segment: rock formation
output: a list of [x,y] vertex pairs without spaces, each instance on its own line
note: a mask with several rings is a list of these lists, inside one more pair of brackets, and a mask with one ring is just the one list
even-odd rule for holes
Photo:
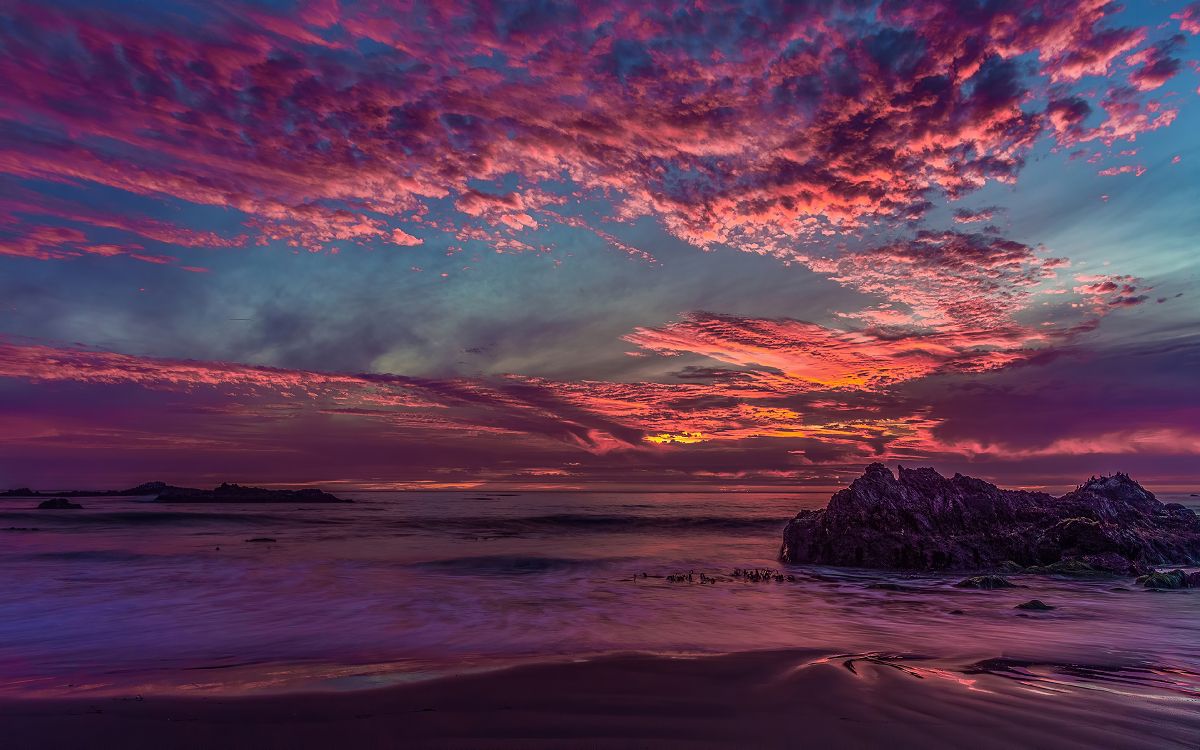
[[1182,570],[1177,569],[1172,571],[1156,572],[1138,577],[1137,582],[1149,589],[1167,589],[1200,588],[1200,572],[1188,573]]
[[186,489],[171,486],[159,481],[154,481],[141,484],[127,489],[111,490],[71,490],[50,492],[38,491],[26,487],[7,490],[0,493],[0,497],[66,497],[70,498],[91,497],[135,497],[157,495],[166,490]]
[[1068,494],[1056,498],[1046,493],[1000,489],[984,481],[956,474],[946,479],[931,468],[899,469],[899,476],[877,462],[846,489],[833,495],[826,509],[801,511],[785,528],[781,557],[786,562],[883,569],[1006,571],[1041,565],[1044,572],[1100,571],[1123,574],[1145,574],[1164,564],[1200,564],[1200,517],[1180,504],[1164,504],[1125,474],[1090,479]]
[[83,509],[82,505],[72,502],[66,498],[59,497],[43,501],[36,507],[39,509],[62,510],[77,509]]
[[161,503],[346,503],[350,502],[318,489],[312,488],[297,490],[274,490],[223,483],[211,491],[187,488],[167,487],[159,493],[156,502]]
[[156,496],[156,502],[171,503],[349,503],[353,501],[342,499],[318,489],[276,490],[224,483],[212,490],[179,487],[156,481],[141,484],[127,489],[97,491],[75,490],[50,493],[21,488],[0,492],[0,497],[53,497],[58,499],[88,497],[139,497]]

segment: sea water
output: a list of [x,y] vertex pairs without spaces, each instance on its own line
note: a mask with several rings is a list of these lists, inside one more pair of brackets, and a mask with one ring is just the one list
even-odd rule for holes
[[[1148,593],[1128,578],[1074,579],[1013,575],[1020,588],[985,592],[954,587],[961,577],[784,565],[777,560],[783,525],[798,509],[823,507],[827,494],[706,492],[667,493],[595,492],[350,492],[348,505],[168,505],[141,498],[83,498],[83,510],[36,510],[37,499],[0,498],[0,695],[130,694],[144,689],[194,694],[357,688],[533,660],[585,658],[614,651],[690,655],[762,649],[813,648],[839,653],[925,660],[968,671],[979,663],[1050,683],[1071,679],[1200,697],[1200,591]],[[730,574],[737,568],[778,568],[784,581],[751,582]],[[1056,608],[1044,613],[1014,609],[1034,597]],[[1197,498],[1161,496],[1161,500],[1196,504]],[[675,574],[692,575],[691,583],[667,581]]]

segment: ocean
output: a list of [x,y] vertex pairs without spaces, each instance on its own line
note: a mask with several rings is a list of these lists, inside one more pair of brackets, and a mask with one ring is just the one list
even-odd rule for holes
[[[15,697],[165,693],[208,695],[358,689],[542,660],[574,660],[622,651],[687,656],[767,649],[807,648],[903,664],[964,680],[981,671],[1003,674],[1039,690],[1066,684],[1127,693],[1136,699],[1182,701],[1200,710],[1200,592],[1146,592],[1128,579],[1077,580],[1013,575],[1022,588],[982,592],[953,587],[961,577],[781,565],[777,560],[783,524],[799,509],[824,506],[826,493],[438,492],[350,492],[348,505],[159,505],[142,498],[83,498],[78,511],[35,510],[37,500],[0,498],[0,695]],[[753,582],[730,575],[735,569],[778,568],[784,581]],[[1037,598],[1056,609],[1026,613],[1014,605]],[[1161,500],[1197,504],[1197,498],[1161,495]]]

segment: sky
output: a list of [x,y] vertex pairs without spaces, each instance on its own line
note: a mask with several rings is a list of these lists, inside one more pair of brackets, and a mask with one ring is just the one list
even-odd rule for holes
[[1200,488],[1200,3],[1001,0],[782,2],[251,0],[232,1],[11,0],[0,5],[0,292],[0,486],[113,488],[144,482],[302,484],[360,488],[837,486],[874,461],[936,467],[1019,486],[1064,486],[1120,469],[1157,488]]

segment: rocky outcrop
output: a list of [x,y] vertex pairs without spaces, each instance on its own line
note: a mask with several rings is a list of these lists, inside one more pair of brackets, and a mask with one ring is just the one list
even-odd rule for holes
[[1029,611],[1050,611],[1055,609],[1054,606],[1046,604],[1040,600],[1036,599],[1033,599],[1017,605],[1013,608]]
[[1177,569],[1172,571],[1156,572],[1142,576],[1137,579],[1138,583],[1149,589],[1167,589],[1200,588],[1200,572],[1188,573],[1182,570]]
[[59,497],[43,501],[36,507],[39,509],[62,510],[73,509],[83,509],[82,505],[72,502],[66,498]]
[[994,575],[982,575],[968,578],[954,585],[959,588],[964,588],[988,590],[1007,588],[1013,588],[1017,586],[1002,576]]
[[212,490],[169,487],[160,492],[155,502],[164,503],[347,503],[352,501],[342,499],[321,490],[312,488],[297,490],[275,490],[224,483]]
[[7,490],[0,493],[0,497],[66,497],[70,498],[91,497],[135,497],[157,495],[166,490],[173,490],[186,489],[174,487],[163,482],[155,481],[141,484],[131,488],[114,490],[71,490],[51,492],[36,491],[26,487]]
[[0,493],[0,497],[54,497],[58,499],[88,497],[139,497],[156,496],[156,502],[171,503],[349,503],[353,501],[342,499],[318,489],[284,490],[275,490],[224,483],[212,490],[207,490],[175,486],[156,481],[141,484],[127,489],[99,491],[75,490],[50,493],[36,491],[26,488],[10,490]]
[[787,562],[884,569],[1006,571],[1040,565],[1045,572],[1085,571],[1143,575],[1164,564],[1200,564],[1200,517],[1179,504],[1164,504],[1125,474],[1090,479],[1068,494],[1056,498],[1046,493],[1000,489],[985,481],[956,474],[948,479],[930,468],[899,469],[898,476],[877,462],[846,489],[833,495],[826,509],[802,511],[785,527],[781,558]]

